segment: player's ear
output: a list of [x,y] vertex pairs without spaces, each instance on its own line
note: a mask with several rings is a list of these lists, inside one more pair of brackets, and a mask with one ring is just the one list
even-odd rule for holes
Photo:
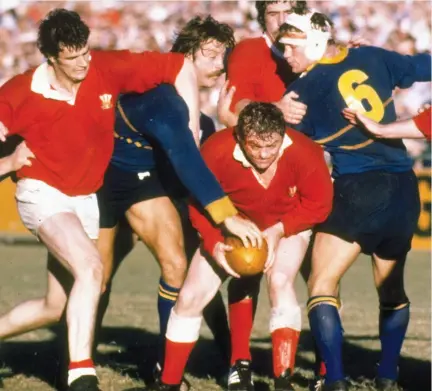
[[52,56],[48,56],[50,57],[47,57],[47,60],[48,64],[53,65],[51,64],[55,64],[57,62],[56,59],[57,61],[56,57]]

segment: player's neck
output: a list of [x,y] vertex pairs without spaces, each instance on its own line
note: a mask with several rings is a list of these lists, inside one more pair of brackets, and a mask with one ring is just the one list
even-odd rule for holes
[[71,96],[75,97],[80,86],[81,82],[76,82],[72,80],[63,73],[59,71],[57,71],[52,65],[48,65],[49,80],[51,87],[58,91]]
[[341,52],[341,46],[334,44],[329,44],[323,57],[323,58],[330,59],[338,56]]

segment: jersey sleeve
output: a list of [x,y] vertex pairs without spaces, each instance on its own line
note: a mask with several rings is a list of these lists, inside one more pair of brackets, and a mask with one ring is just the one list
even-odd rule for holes
[[[14,108],[20,100],[24,98],[25,91],[23,88],[23,75],[18,75],[8,81],[0,87],[0,121],[5,125],[8,130],[8,134],[10,135],[18,133],[18,129],[15,129],[14,124]],[[31,90],[28,90],[29,95]]]
[[431,108],[429,108],[416,116],[413,119],[417,128],[423,133],[428,140],[431,140]]
[[184,55],[179,53],[168,53],[150,52],[134,53],[125,50],[119,51],[99,52],[103,62],[109,65],[109,70],[114,81],[118,84],[119,92],[123,93],[132,92],[136,92],[141,93],[153,88],[162,83],[173,84],[184,63]]
[[396,52],[384,50],[384,49],[375,48],[374,50],[379,50],[390,73],[392,82],[392,88],[398,87],[401,88],[407,88],[416,82],[426,82],[431,81],[431,54],[423,53],[412,56],[402,55]]
[[282,218],[285,236],[290,236],[311,228],[315,225],[325,220],[331,211],[333,196],[333,186],[328,168],[326,164],[322,150],[317,146],[313,144],[310,140],[306,140],[307,142],[298,142],[297,157],[297,161],[295,166],[297,181],[297,189],[300,199],[300,203],[298,207]]

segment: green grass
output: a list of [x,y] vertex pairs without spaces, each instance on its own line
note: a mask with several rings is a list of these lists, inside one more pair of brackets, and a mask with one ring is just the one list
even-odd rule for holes
[[[138,366],[151,369],[157,338],[158,322],[155,302],[159,275],[157,266],[143,245],[139,244],[125,261],[115,279],[111,303],[105,320],[101,344],[99,348],[98,369],[103,391],[118,391],[145,386],[137,371]],[[374,365],[379,356],[379,340],[377,334],[378,302],[373,286],[370,262],[367,258],[361,257],[343,280],[342,293],[344,304],[343,322],[346,340],[344,355],[347,373],[356,385],[355,389],[366,390],[374,374]],[[407,291],[411,302],[411,320],[400,363],[400,380],[406,391],[427,391],[431,389],[431,346],[430,342],[431,322],[431,276],[430,253],[412,252],[409,257],[406,276]],[[52,385],[56,375],[57,343],[51,330],[39,330],[2,343],[0,353],[4,363],[5,386],[7,390],[26,391],[46,391],[54,389]],[[10,246],[0,245],[2,268],[0,276],[0,312],[4,313],[18,302],[45,294],[45,249],[40,245],[20,245]],[[214,345],[209,331],[205,325],[202,330],[202,336],[189,361],[187,375],[195,390],[221,390],[213,377],[221,371],[221,362]],[[251,343],[258,391],[271,390],[271,355],[268,328],[268,301],[263,287]],[[296,390],[307,390],[307,379],[312,376],[311,370],[313,359],[311,340],[306,316],[303,312],[303,330],[297,362]],[[300,278],[297,282],[298,296],[303,304],[306,300],[306,289]]]

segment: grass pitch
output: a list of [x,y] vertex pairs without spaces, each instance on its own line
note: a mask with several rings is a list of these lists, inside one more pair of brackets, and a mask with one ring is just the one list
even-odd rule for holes
[[[115,280],[111,302],[104,324],[102,342],[99,347],[98,366],[102,390],[107,391],[135,390],[142,388],[145,384],[138,371],[138,367],[151,369],[157,340],[158,326],[156,299],[159,274],[157,265],[143,245],[139,244],[124,262]],[[368,390],[374,375],[374,364],[379,359],[378,316],[378,300],[373,286],[370,262],[366,257],[361,257],[343,280],[342,295],[344,302],[343,322],[345,333],[344,359],[346,364],[346,371],[352,381],[353,389]],[[411,301],[411,320],[403,350],[400,365],[400,382],[406,391],[431,391],[431,261],[429,252],[412,252],[409,257],[406,275],[407,292]],[[4,363],[2,371],[5,381],[6,390],[23,391],[45,391],[54,390],[56,375],[58,348],[55,335],[51,330],[40,330],[3,342],[0,347],[0,355]],[[45,275],[45,249],[40,245],[0,245],[0,253],[2,269],[0,276],[0,313],[4,313],[18,302],[44,294],[46,282]],[[187,375],[195,390],[222,390],[214,378],[225,371],[212,340],[209,330],[204,326],[198,343],[189,361]],[[272,390],[270,340],[268,330],[268,300],[263,286],[251,343],[257,391]],[[307,390],[308,379],[312,376],[313,352],[305,311],[303,317],[303,329],[297,361],[296,380],[296,389],[301,391]],[[305,284],[298,278],[297,285],[298,296],[303,304],[306,300]]]

